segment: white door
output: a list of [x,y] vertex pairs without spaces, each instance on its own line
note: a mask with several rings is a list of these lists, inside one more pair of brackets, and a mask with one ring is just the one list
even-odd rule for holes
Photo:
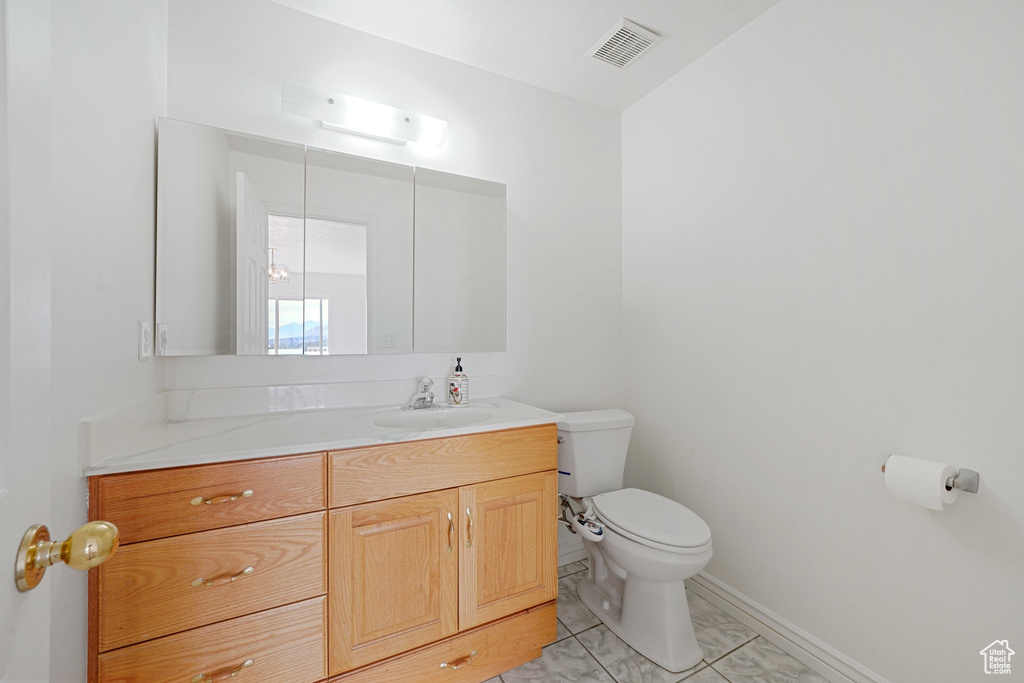
[[29,0],[0,0],[0,31],[7,48],[0,56],[0,119],[0,341],[0,680],[9,683],[35,683],[49,680],[50,643],[50,576],[31,592],[18,593],[14,578],[14,562],[23,533],[30,525],[50,523],[50,451],[51,299],[52,267],[50,197],[50,21],[49,3]]
[[237,354],[268,354],[268,306],[269,284],[268,260],[269,212],[245,174],[237,171],[236,178],[236,307]]
[[[39,386],[39,379],[29,376],[28,365],[17,359],[17,369],[11,369],[11,355],[24,345],[14,338],[15,334],[4,334],[4,356],[0,364],[0,383],[3,393],[0,421],[0,683],[35,683],[49,680],[50,599],[50,577],[45,577],[35,589],[25,593],[18,592],[14,576],[14,564],[22,537],[29,526],[50,522],[50,484],[48,442],[38,434],[30,434],[26,425],[21,424],[26,418],[30,424],[39,422],[27,404],[36,405],[39,396],[48,389]],[[0,318],[0,325],[11,331],[18,305],[14,301]],[[9,295],[12,288],[0,285],[0,294]],[[5,256],[0,261],[0,267],[9,263],[4,249]]]

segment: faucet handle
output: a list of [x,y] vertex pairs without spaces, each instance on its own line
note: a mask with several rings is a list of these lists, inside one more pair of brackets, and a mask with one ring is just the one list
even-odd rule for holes
[[422,391],[426,391],[430,389],[434,383],[433,380],[428,377],[422,377],[420,381],[420,386]]

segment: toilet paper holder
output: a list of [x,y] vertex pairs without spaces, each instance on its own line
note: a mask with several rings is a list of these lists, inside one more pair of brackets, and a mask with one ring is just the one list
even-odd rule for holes
[[[957,476],[948,478],[945,486],[947,491],[958,489],[967,493],[975,493],[978,491],[980,476],[978,472],[970,469],[963,468],[958,470]],[[882,474],[886,469],[884,463],[881,467]]]

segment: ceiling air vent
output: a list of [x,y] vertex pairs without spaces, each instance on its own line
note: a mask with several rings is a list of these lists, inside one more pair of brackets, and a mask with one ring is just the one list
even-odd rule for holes
[[661,39],[658,35],[627,19],[623,18],[597,43],[586,54],[618,68],[625,68],[631,64]]

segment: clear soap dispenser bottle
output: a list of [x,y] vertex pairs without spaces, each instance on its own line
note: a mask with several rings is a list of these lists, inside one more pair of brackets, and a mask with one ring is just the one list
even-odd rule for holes
[[469,380],[461,365],[461,357],[458,357],[454,373],[448,377],[448,399],[447,401],[449,406],[462,406],[468,404],[468,398]]

